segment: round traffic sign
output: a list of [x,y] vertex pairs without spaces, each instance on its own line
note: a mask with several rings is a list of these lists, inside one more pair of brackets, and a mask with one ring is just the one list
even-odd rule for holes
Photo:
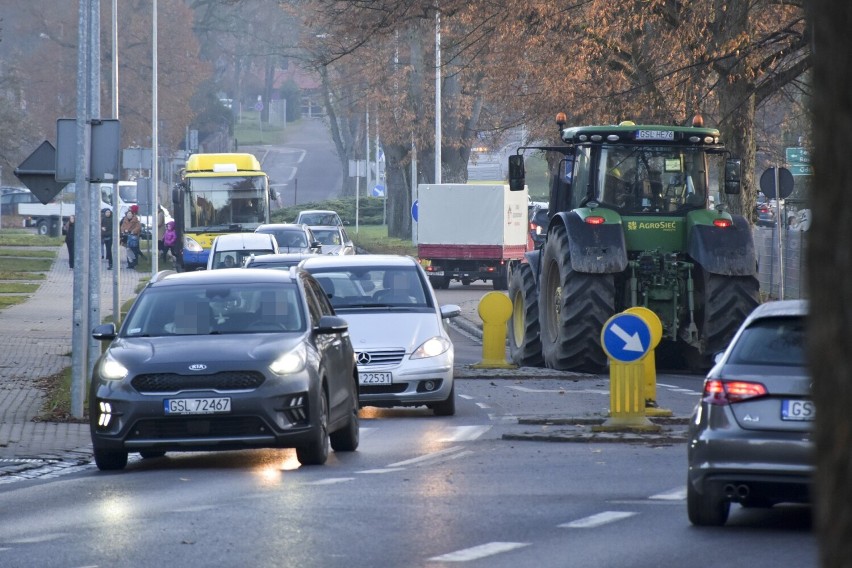
[[601,332],[601,345],[609,358],[622,362],[632,362],[642,359],[648,352],[651,346],[651,330],[643,318],[638,315],[624,312],[613,316],[605,323]]
[[651,348],[656,348],[661,341],[663,329],[661,320],[653,310],[642,306],[636,306],[625,310],[626,313],[632,313],[642,318],[649,327],[651,334]]
[[411,215],[412,219],[416,222],[418,222],[418,213],[419,205],[418,207],[419,200],[415,200],[412,204],[411,209]]
[[[778,182],[780,198],[785,199],[792,193],[794,185],[794,181],[792,173],[786,168],[778,168]],[[775,178],[775,168],[773,167],[764,171],[760,179],[760,188],[766,197],[771,199],[776,197]]]

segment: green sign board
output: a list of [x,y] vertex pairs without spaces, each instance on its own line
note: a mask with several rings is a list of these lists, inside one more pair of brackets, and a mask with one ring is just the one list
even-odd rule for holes
[[802,176],[813,175],[813,166],[806,164],[791,164],[787,166],[787,167],[793,176]]
[[785,149],[786,161],[789,164],[810,164],[810,153],[807,148],[799,147],[789,147]]

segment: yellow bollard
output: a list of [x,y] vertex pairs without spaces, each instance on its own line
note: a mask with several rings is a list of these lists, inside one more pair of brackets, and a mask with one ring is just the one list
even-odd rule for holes
[[638,306],[629,308],[624,312],[635,314],[644,320],[648,326],[651,333],[651,343],[649,351],[643,360],[643,364],[645,407],[646,416],[668,417],[673,415],[672,411],[658,407],[656,399],[656,373],[655,350],[662,338],[662,324],[658,316],[651,310],[645,307]]
[[652,423],[645,414],[645,394],[644,361],[651,347],[651,331],[645,320],[638,315],[624,312],[613,316],[606,322],[601,331],[601,345],[609,358],[610,378],[610,416],[602,425],[593,427],[592,431],[622,431],[626,430],[653,431],[661,430],[660,426]]
[[483,360],[471,366],[475,368],[486,368],[513,369],[518,367],[506,361],[505,353],[506,347],[507,323],[512,312],[512,303],[505,294],[498,292],[489,292],[484,295],[478,304],[478,313],[483,322]]

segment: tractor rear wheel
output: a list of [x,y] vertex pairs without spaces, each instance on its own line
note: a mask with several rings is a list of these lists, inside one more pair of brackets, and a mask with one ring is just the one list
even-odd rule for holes
[[755,276],[725,276],[702,271],[702,291],[699,317],[702,346],[697,363],[702,371],[711,368],[714,354],[725,349],[741,324],[759,303],[759,282]]
[[511,271],[508,284],[508,295],[513,307],[508,324],[509,351],[512,362],[520,366],[539,367],[544,365],[539,334],[539,305],[538,292],[532,267],[527,263],[515,265]]
[[615,312],[615,283],[613,274],[588,274],[574,271],[571,265],[567,232],[564,226],[558,226],[552,230],[544,247],[539,299],[540,338],[545,365],[552,369],[591,372],[601,372],[606,366],[606,356],[600,344],[600,334],[605,323]]

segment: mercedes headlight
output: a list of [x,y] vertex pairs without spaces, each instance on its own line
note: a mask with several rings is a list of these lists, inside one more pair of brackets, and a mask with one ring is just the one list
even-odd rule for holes
[[415,359],[435,357],[444,353],[450,349],[452,345],[450,341],[446,338],[441,336],[436,336],[427,340],[416,349],[411,356],[411,359]]

